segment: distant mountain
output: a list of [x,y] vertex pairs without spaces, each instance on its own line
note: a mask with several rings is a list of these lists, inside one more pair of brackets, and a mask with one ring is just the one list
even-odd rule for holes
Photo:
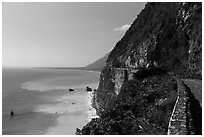
[[110,53],[110,52],[108,53],[103,57],[100,58],[94,62],[86,66],[82,67],[42,67],[44,68],[40,67],[36,67],[34,68],[47,69],[68,69],[83,70],[89,70],[98,71],[102,71],[102,70],[106,65],[106,60],[107,60]]
[[111,52],[108,53],[103,57],[90,64],[85,67],[85,69],[92,70],[100,70],[100,71],[105,67],[106,63],[106,61],[110,53]]

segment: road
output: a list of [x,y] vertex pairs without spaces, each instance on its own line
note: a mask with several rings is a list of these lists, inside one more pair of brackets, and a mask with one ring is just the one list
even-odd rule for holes
[[192,79],[183,79],[184,83],[191,89],[191,91],[197,100],[199,100],[201,106],[202,108],[202,80]]

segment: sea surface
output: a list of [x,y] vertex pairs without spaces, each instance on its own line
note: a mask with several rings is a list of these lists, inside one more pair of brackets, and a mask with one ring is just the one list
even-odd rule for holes
[[[99,81],[99,72],[78,70],[52,69],[21,68],[3,68],[2,71],[2,135],[35,135],[52,134],[50,135],[58,134],[70,135],[75,134],[76,128],[80,128],[88,122],[89,122],[91,117],[97,117],[94,110],[91,106],[90,100],[91,98],[91,93],[86,92],[84,87],[88,86],[94,89],[97,88]],[[15,114],[12,118],[9,115],[12,110]],[[71,92],[67,90],[70,88],[74,88],[76,91]]]

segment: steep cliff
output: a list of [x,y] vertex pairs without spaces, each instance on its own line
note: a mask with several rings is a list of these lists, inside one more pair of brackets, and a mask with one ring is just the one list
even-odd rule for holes
[[[175,102],[175,84],[169,75],[169,73],[173,74],[179,77],[197,78],[202,79],[202,3],[147,3],[145,7],[138,16],[124,36],[116,45],[110,54],[107,60],[106,65],[102,71],[100,77],[100,83],[97,91],[95,94],[93,104],[101,118],[93,120],[89,124],[85,126],[80,134],[165,134],[167,129],[167,119],[169,119],[169,113],[173,108],[172,104]],[[96,129],[95,132],[90,133],[88,129],[91,128]],[[158,116],[163,116],[160,122]],[[145,110],[149,115],[145,115]],[[111,119],[112,112],[114,116]],[[135,120],[135,124],[131,123]],[[111,130],[103,130],[109,128]],[[126,128],[127,124],[130,126]],[[137,108],[137,112],[134,108]]]
[[112,75],[114,70],[113,68],[121,68],[119,67],[128,68],[147,68],[153,66],[157,67],[161,67],[166,70],[174,73],[180,76],[185,77],[201,78],[202,72],[202,31],[202,7],[201,3],[147,3],[145,7],[138,16],[124,36],[116,45],[110,54],[108,58],[106,67],[102,70],[100,78],[100,84],[96,96],[96,101],[98,105],[98,109],[105,110],[103,109],[107,108],[109,103],[111,104],[111,98],[116,95],[113,92],[113,86],[114,84]]
[[147,3],[145,7],[134,22],[121,40],[117,43],[115,47],[110,54],[107,63],[115,67],[128,65],[132,65],[137,68],[139,67],[143,68],[151,65],[155,65],[163,67],[167,69],[178,73],[185,70],[185,74],[201,77],[201,54],[202,20],[202,7],[201,3]]

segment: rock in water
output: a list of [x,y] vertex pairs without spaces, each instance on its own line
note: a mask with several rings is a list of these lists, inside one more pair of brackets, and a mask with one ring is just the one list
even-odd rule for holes
[[69,89],[69,91],[76,91],[73,89]]
[[91,88],[87,86],[86,89],[86,91],[92,91],[92,89]]
[[12,110],[10,113],[10,117],[13,117],[14,116],[14,112]]

